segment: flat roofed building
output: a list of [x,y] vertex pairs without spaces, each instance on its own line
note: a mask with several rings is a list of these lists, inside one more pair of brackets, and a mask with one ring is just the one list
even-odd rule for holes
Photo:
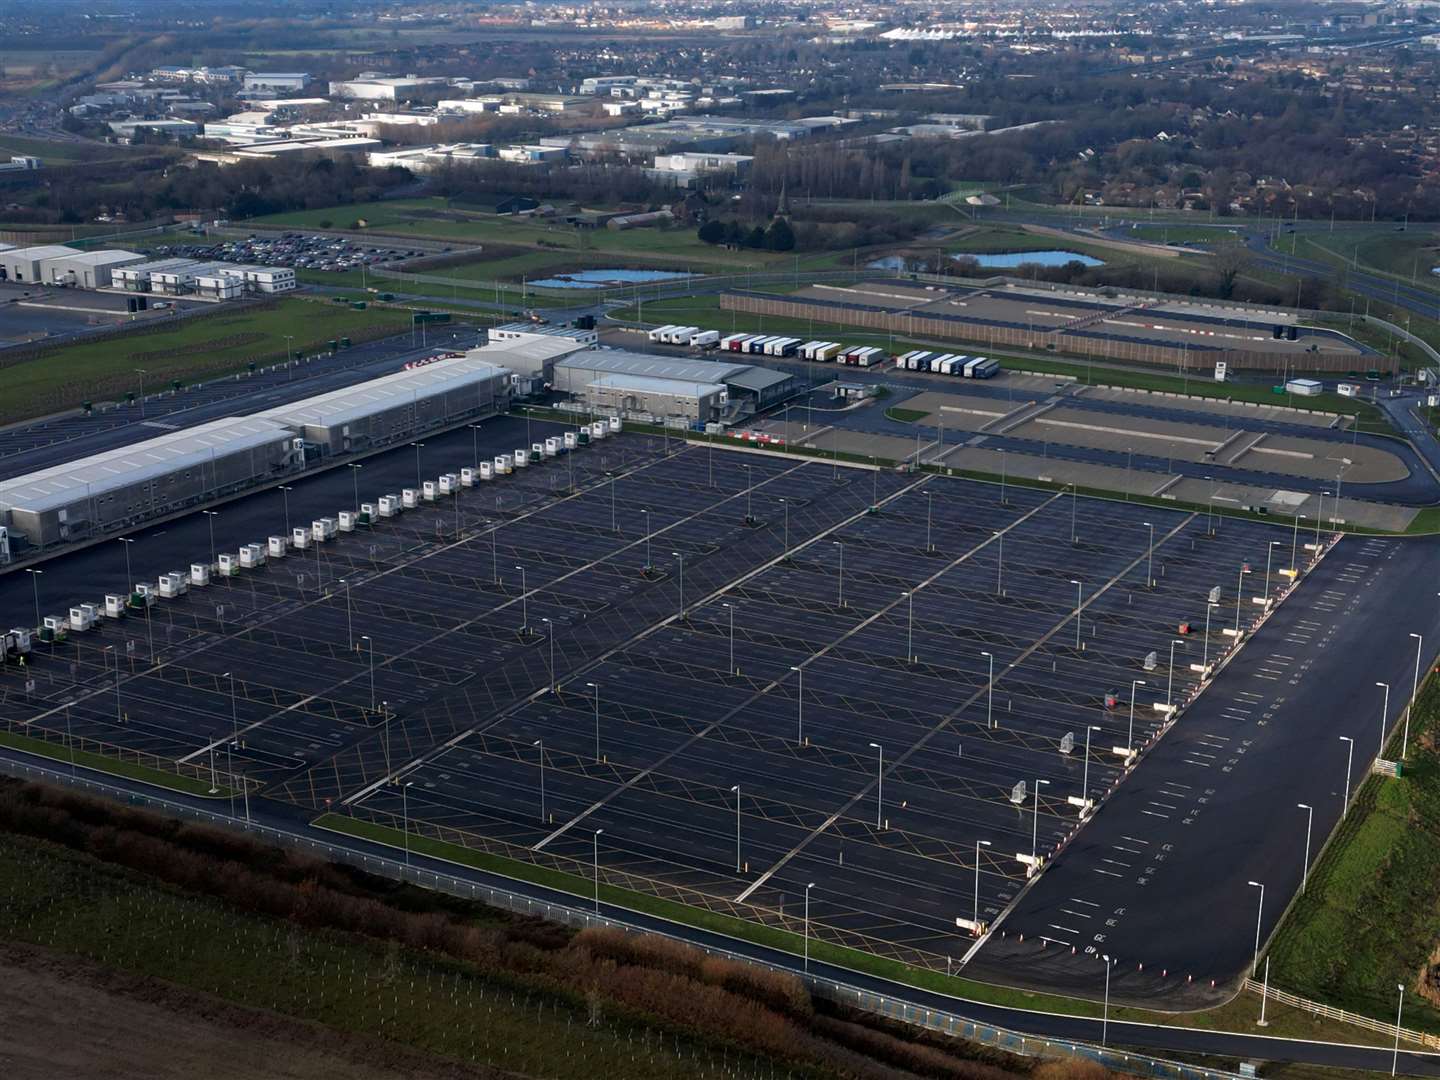
[[0,520],[35,546],[42,547],[102,534],[173,513],[303,467],[303,454],[294,447],[294,433],[280,423],[260,417],[225,418],[43,470],[0,483]]
[[43,281],[42,266],[45,261],[84,254],[78,249],[62,245],[43,245],[13,249],[0,254],[0,266],[6,280],[16,283],[39,283]]
[[505,367],[522,376],[539,377],[548,382],[553,380],[554,365],[563,358],[594,347],[596,337],[593,331],[576,333],[590,335],[590,341],[569,336],[535,334],[497,339],[495,330],[491,330],[489,344],[467,352],[467,358],[490,362]]
[[614,411],[624,414],[644,413],[669,419],[681,419],[693,424],[718,420],[728,401],[728,389],[720,383],[694,382],[621,373],[592,373],[592,380],[586,384],[583,395],[588,408],[597,411]]
[[448,359],[261,412],[256,416],[288,426],[319,447],[324,454],[340,454],[382,446],[470,418],[501,411],[509,404],[511,370],[470,356]]
[[41,267],[42,278],[47,283],[85,289],[101,289],[111,286],[114,269],[146,261],[146,256],[130,252],[113,249],[76,254],[43,260]]

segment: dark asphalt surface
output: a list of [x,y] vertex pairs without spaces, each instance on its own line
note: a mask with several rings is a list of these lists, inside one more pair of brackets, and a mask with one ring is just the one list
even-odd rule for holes
[[[1102,992],[1102,952],[1117,960],[1111,996],[1141,1004],[1177,976],[1191,978],[1203,998],[1212,978],[1223,987],[1248,969],[1254,957],[1257,915],[1265,938],[1300,885],[1308,818],[1300,803],[1314,807],[1311,861],[1340,817],[1345,795],[1348,747],[1340,737],[1354,738],[1351,790],[1359,785],[1380,747],[1384,694],[1377,681],[1390,683],[1388,728],[1405,710],[1416,670],[1417,644],[1410,632],[1424,635],[1422,674],[1440,642],[1440,615],[1431,590],[1410,585],[1433,580],[1440,567],[1440,538],[1397,540],[1347,536],[1276,612],[1016,906],[972,961],[969,975],[1015,979],[1091,995]],[[1259,893],[1252,880],[1266,885],[1263,913]]]

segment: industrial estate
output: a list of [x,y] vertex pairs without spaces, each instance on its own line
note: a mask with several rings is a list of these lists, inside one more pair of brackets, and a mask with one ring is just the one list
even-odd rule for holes
[[1187,1080],[1440,1072],[1440,317],[1434,13],[1423,5],[913,7],[333,3],[134,9],[97,2],[0,17],[0,528],[0,964],[17,1076],[1053,1077],[1122,1074]]

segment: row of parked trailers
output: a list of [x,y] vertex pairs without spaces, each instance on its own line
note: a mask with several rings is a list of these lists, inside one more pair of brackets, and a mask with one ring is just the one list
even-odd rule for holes
[[[423,482],[419,488],[404,488],[397,494],[382,495],[376,503],[361,503],[358,511],[342,510],[334,517],[320,517],[307,526],[293,527],[289,536],[269,536],[266,544],[244,544],[235,552],[219,552],[214,563],[193,563],[188,572],[176,570],[160,575],[154,585],[147,582],[136,583],[128,596],[106,595],[102,605],[83,603],[70,608],[68,616],[44,616],[38,631],[41,641],[52,642],[66,638],[70,633],[90,631],[106,619],[120,619],[129,612],[153,607],[157,599],[175,599],[192,588],[209,586],[213,575],[226,579],[263,566],[270,560],[316,548],[342,534],[394,517],[478,485],[577,450],[621,432],[624,425],[618,416],[583,424],[578,431],[568,431],[485,462]],[[16,627],[0,635],[0,664],[18,661],[32,651],[32,631]]]
[[883,362],[886,353],[879,347],[847,346],[842,343],[773,335],[735,334],[721,339],[718,347],[723,351],[779,357],[795,357],[814,362],[832,362],[852,366],[868,367]]
[[974,378],[990,378],[1001,370],[998,361],[985,357],[918,350],[895,356],[895,366],[901,370],[928,372],[957,377]]
[[716,348],[720,340],[719,331],[706,331],[699,327],[675,324],[658,327],[648,332],[648,340],[652,343],[658,343],[682,345],[697,348]]

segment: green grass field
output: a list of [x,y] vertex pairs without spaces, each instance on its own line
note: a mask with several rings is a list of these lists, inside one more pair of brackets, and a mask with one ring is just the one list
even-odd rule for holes
[[51,413],[87,401],[111,401],[139,388],[135,368],[146,369],[146,392],[162,389],[172,381],[209,378],[244,369],[248,361],[267,362],[285,358],[287,334],[297,355],[321,348],[327,340],[386,327],[402,330],[409,326],[409,312],[373,308],[362,311],[296,299],[282,299],[274,309],[244,310],[179,323],[173,328],[69,346],[0,370],[0,421]]
[[1123,238],[1163,244],[1177,243],[1182,244],[1203,243],[1218,244],[1238,241],[1239,227],[1220,225],[1214,226],[1178,224],[1150,224],[1133,226],[1125,232]]
[[[1423,690],[1410,735],[1410,750],[1401,780],[1374,776],[1365,779],[1344,822],[1310,875],[1306,892],[1298,900],[1271,943],[1272,979],[1280,988],[1388,1022],[1394,1021],[1398,984],[1407,986],[1404,1026],[1440,1033],[1440,1008],[1413,992],[1440,948],[1440,748],[1440,682],[1432,678]],[[1399,735],[1387,750],[1386,757],[1399,758]],[[1432,987],[1436,972],[1428,972]]]

